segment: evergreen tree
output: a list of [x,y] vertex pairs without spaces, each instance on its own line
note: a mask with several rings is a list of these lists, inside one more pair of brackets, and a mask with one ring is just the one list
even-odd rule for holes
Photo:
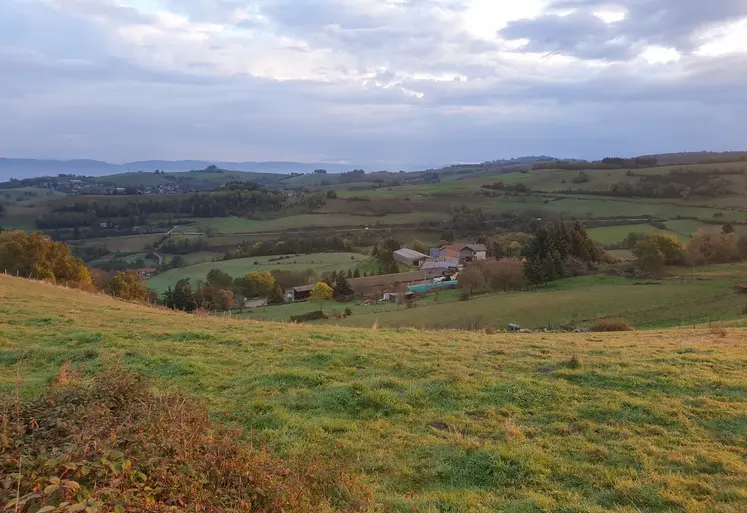
[[171,286],[169,286],[166,291],[162,292],[162,303],[167,307],[171,309],[175,309],[175,293]]
[[187,312],[193,311],[197,308],[197,304],[195,300],[189,278],[185,278],[178,281],[175,286],[174,291],[174,309],[181,310]]
[[530,284],[536,285],[547,282],[547,277],[543,261],[536,257],[532,257],[527,259],[524,265],[524,272],[527,279]]
[[360,278],[361,276],[359,268],[356,267],[353,273],[353,278]]
[[333,292],[335,299],[342,299],[347,298],[354,295],[354,292],[350,284],[342,272],[336,275],[336,279],[333,285]]

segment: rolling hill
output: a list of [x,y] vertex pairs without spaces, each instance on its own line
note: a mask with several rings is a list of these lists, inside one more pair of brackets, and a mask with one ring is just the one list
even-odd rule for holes
[[690,329],[612,334],[491,334],[453,331],[383,330],[259,323],[170,312],[22,279],[0,276],[0,397],[10,398],[19,368],[21,398],[39,397],[59,375],[60,367],[90,376],[115,365],[152,376],[160,392],[179,391],[203,399],[215,419],[242,428],[244,442],[265,445],[281,458],[323,458],[364,479],[374,495],[374,511],[478,512],[633,513],[637,512],[734,513],[747,510],[747,350],[747,331]]
[[276,173],[280,174],[301,173],[308,173],[320,168],[326,169],[331,173],[343,172],[355,168],[355,166],[329,163],[273,162],[225,162],[194,160],[184,160],[176,161],[154,160],[129,162],[122,164],[114,164],[102,161],[87,159],[59,160],[51,159],[5,158],[0,157],[0,181],[4,181],[14,178],[28,178],[46,176],[55,176],[59,174],[72,174],[97,177],[139,171],[152,172],[157,169],[169,172],[187,172],[193,170],[204,169],[212,164],[220,168],[235,171],[247,171],[261,173]]

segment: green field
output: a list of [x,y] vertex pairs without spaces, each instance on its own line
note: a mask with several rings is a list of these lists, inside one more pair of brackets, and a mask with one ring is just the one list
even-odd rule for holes
[[132,253],[145,251],[147,247],[151,247],[162,238],[165,234],[147,234],[145,235],[138,235],[91,239],[87,239],[79,241],[73,241],[71,245],[81,244],[90,246],[103,247],[114,253]]
[[[363,300],[357,299],[347,303],[339,303],[333,300],[320,302],[316,301],[297,302],[280,305],[263,307],[251,310],[233,311],[231,316],[235,318],[261,321],[284,322],[290,322],[290,316],[321,310],[332,319],[331,323],[337,322],[336,318],[343,315],[346,309],[350,309],[353,316],[364,315],[364,316],[377,315],[381,313],[405,310],[408,308],[404,305],[397,305],[391,302],[372,301],[368,306]],[[419,300],[424,305],[458,300],[458,290],[442,290],[437,296],[433,294]]]
[[189,278],[194,286],[200,280],[204,281],[208,272],[213,269],[220,269],[235,278],[253,271],[268,271],[277,270],[298,271],[313,269],[319,276],[326,272],[353,269],[360,263],[365,261],[370,257],[356,253],[317,253],[313,254],[293,256],[286,259],[274,261],[268,261],[275,256],[245,258],[215,262],[206,262],[182,268],[173,269],[156,275],[147,281],[148,287],[158,292],[162,292],[176,283],[179,279]]
[[[588,232],[591,239],[598,243],[605,245],[610,245],[619,243],[625,239],[629,233],[633,232],[640,233],[646,233],[659,232],[664,231],[648,224],[631,224],[629,225],[624,225],[590,228]],[[677,235],[672,233],[669,234]]]
[[208,228],[218,234],[235,234],[265,232],[280,232],[290,230],[299,230],[315,228],[374,227],[381,225],[395,225],[417,224],[423,221],[445,221],[449,219],[449,215],[444,212],[413,212],[404,214],[391,214],[384,216],[366,216],[347,214],[310,214],[290,216],[269,220],[255,220],[239,218],[224,218],[206,219],[192,218],[187,220],[197,223],[192,226],[185,227],[183,231],[194,232],[201,232]]
[[18,360],[21,398],[37,397],[52,383],[64,361],[90,375],[115,364],[154,376],[158,391],[176,390],[203,398],[216,419],[242,427],[245,440],[285,458],[321,459],[362,477],[374,494],[375,511],[404,512],[507,513],[545,512],[560,513],[735,513],[747,510],[747,350],[747,332],[728,329],[723,338],[705,330],[686,329],[618,334],[498,334],[377,330],[270,324],[202,317],[154,309],[38,283],[0,276],[0,396],[9,397],[15,386]]
[[23,188],[4,189],[0,189],[0,202],[13,202],[26,200],[43,199],[50,197],[57,197],[64,196],[64,194],[60,192],[46,188],[34,187],[21,187]]
[[479,329],[487,327],[504,328],[511,322],[530,328],[541,326],[570,325],[589,326],[595,319],[612,316],[623,316],[639,328],[657,328],[723,320],[744,319],[740,314],[747,305],[747,299],[733,293],[732,288],[738,281],[740,276],[747,276],[747,263],[736,266],[727,265],[731,274],[711,279],[707,276],[698,274],[686,281],[676,278],[655,282],[640,282],[618,277],[596,276],[560,280],[536,291],[494,294],[476,297],[469,300],[421,306],[415,309],[406,309],[366,315],[362,314],[339,320],[326,321],[353,326],[369,327],[375,324],[386,327],[408,327],[434,329]]

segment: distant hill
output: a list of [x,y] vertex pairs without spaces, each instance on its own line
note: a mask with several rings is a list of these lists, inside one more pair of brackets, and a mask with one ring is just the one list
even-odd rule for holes
[[747,160],[747,152],[741,151],[715,152],[704,151],[700,152],[687,152],[647,155],[643,157],[655,157],[659,165],[680,165],[705,163],[728,162],[743,160]]
[[157,160],[131,162],[119,165],[97,160],[83,159],[69,160],[10,158],[0,158],[0,181],[6,181],[12,178],[30,178],[44,176],[55,176],[59,174],[72,174],[90,176],[104,176],[121,173],[141,171],[152,172],[157,169],[168,172],[184,172],[203,169],[213,165],[225,170],[288,174],[293,173],[307,173],[319,169],[324,169],[331,173],[338,173],[355,169],[356,166],[339,164],[321,163],[277,162],[220,162],[196,160],[171,161]]

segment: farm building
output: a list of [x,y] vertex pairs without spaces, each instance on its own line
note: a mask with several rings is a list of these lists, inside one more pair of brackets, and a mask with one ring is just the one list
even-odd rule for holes
[[301,301],[308,300],[315,285],[304,285],[288,288],[285,292],[285,298],[286,302]]
[[349,279],[348,281],[356,295],[382,297],[385,292],[390,292],[405,291],[408,285],[420,283],[428,279],[425,271],[413,271],[409,272],[383,275]]
[[393,257],[396,262],[409,266],[413,267],[417,267],[424,261],[429,257],[417,251],[406,248],[402,248],[393,252]]
[[420,265],[420,270],[425,271],[427,280],[453,274],[458,271],[458,265],[456,261],[452,260],[432,260],[430,258]]
[[385,293],[383,297],[383,301],[390,301],[396,304],[405,304],[414,297],[414,292],[410,291],[402,292]]
[[451,259],[455,259],[460,263],[466,263],[478,260],[485,260],[487,256],[487,249],[485,245],[481,244],[450,244],[439,249],[439,258]]

